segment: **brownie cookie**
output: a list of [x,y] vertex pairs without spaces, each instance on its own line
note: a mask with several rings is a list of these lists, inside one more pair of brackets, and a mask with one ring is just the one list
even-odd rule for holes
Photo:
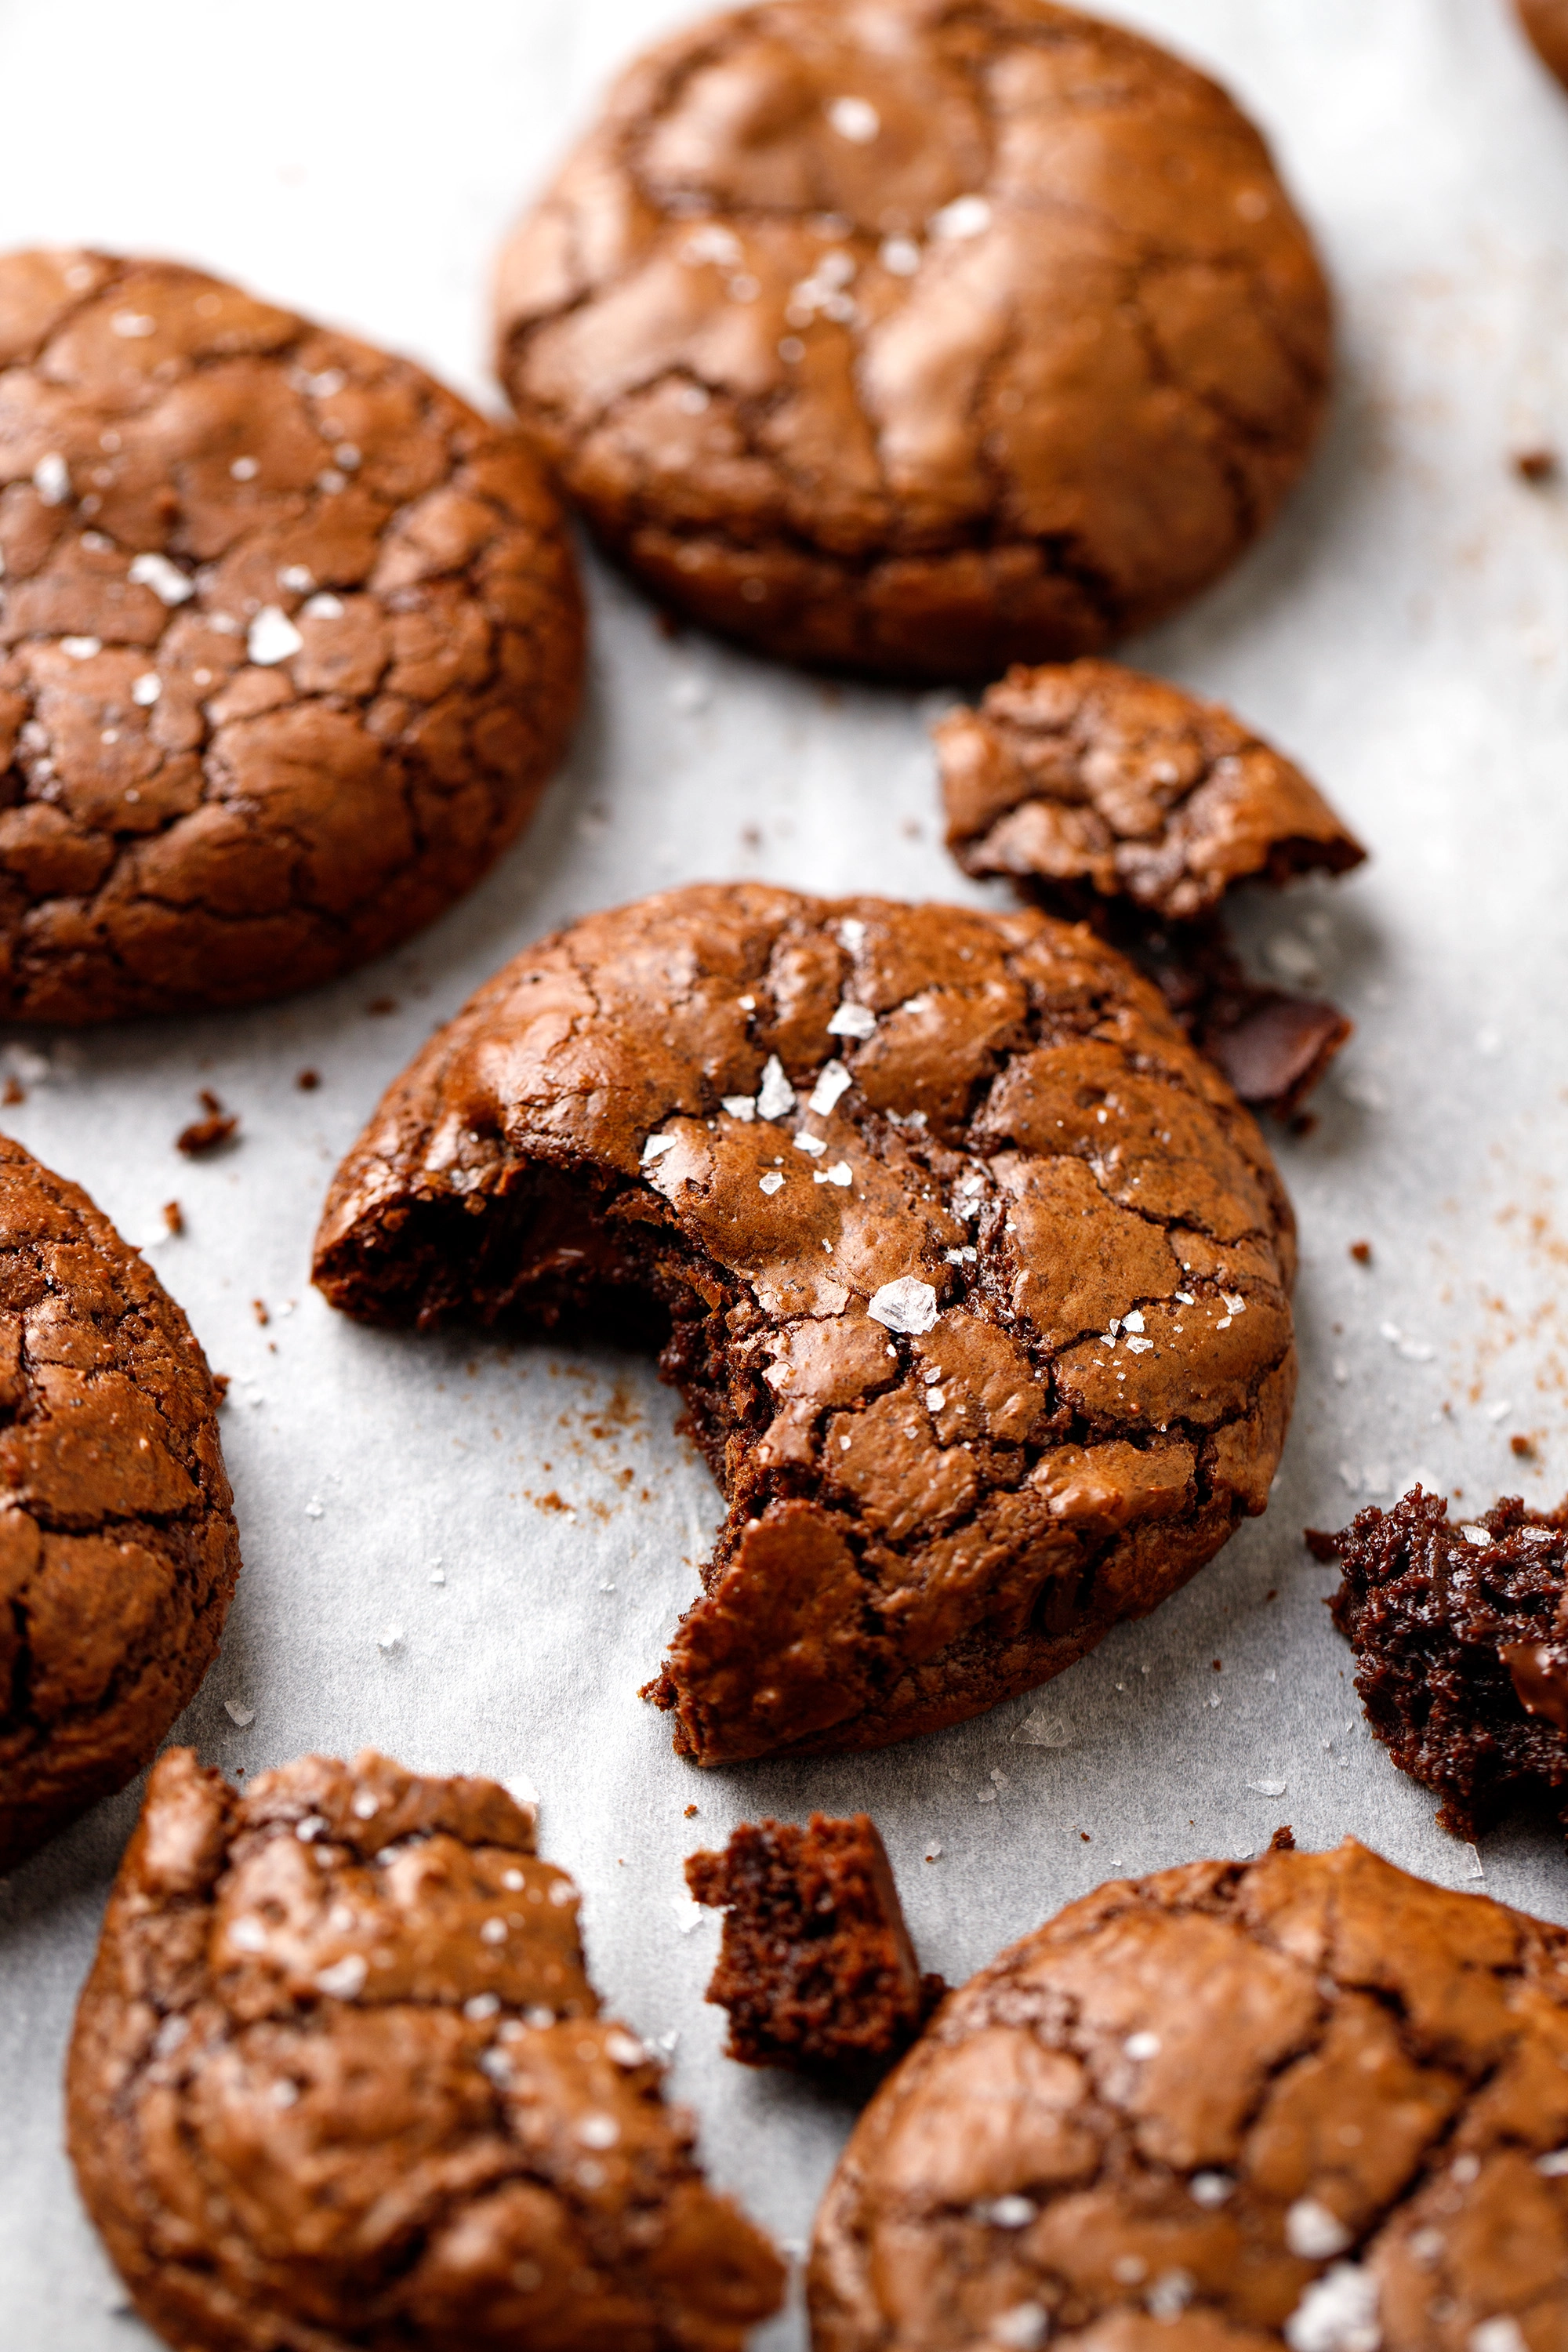
[[566,490],[603,540],[669,605],[777,656],[908,679],[994,676],[1004,663],[1090,651],[1182,604],[1224,571],[1271,518],[1305,463],[1322,414],[1331,359],[1329,301],[1317,258],[1256,131],[1218,87],[1142,38],[1044,0],[772,0],[701,22],[644,57],[616,85],[603,116],[504,251],[498,283],[499,367],[518,413],[543,441]]
[[1220,911],[1228,891],[1246,880],[1279,885],[1312,869],[1342,874],[1366,855],[1303,773],[1219,705],[1205,702],[1163,681],[1100,660],[1084,659],[1069,665],[1015,669],[973,709],[955,709],[934,727],[951,852],[973,877],[1005,876],[1053,913],[1088,918],[1151,975],[1194,1038],[1225,1071],[1243,1100],[1285,1114],[1298,1106],[1352,1031],[1336,1007],[1250,982],[1227,943]]
[[1519,17],[1538,55],[1559,79],[1568,88],[1568,0],[1516,0]]
[[64,1023],[249,1003],[322,982],[401,941],[471,887],[530,814],[566,739],[577,700],[583,628],[578,590],[556,503],[528,449],[413,367],[181,266],[72,252],[21,252],[0,258],[0,1013]]
[[99,1799],[123,1787],[146,1762],[197,1688],[216,1652],[239,1567],[237,1538],[216,1422],[216,1396],[205,1358],[179,1307],[80,1189],[48,1171],[17,1143],[0,1137],[0,1871],[7,1870]]
[[539,2352],[740,2352],[750,2327],[778,2306],[784,2268],[765,2238],[702,2179],[689,2116],[662,2102],[659,2064],[626,2028],[603,2017],[584,1970],[573,1882],[535,1854],[533,1811],[485,1779],[420,1779],[371,1752],[348,1764],[312,1756],[260,1776],[243,1798],[179,1748],[160,1759],[110,1901],[99,1952],[78,2011],[68,2071],[68,2141],[83,2197],[142,2317],[182,2352],[342,2352],[349,2347],[539,2347]]
[[1335,1623],[1357,1656],[1356,1687],[1371,1726],[1401,1769],[1441,1796],[1440,1824],[1467,1839],[1495,1822],[1513,1797],[1534,1789],[1546,1792],[1568,1811],[1568,1504],[1547,1515],[1529,1509],[1515,1496],[1460,1525],[1450,1524],[1445,1501],[1416,1487],[1389,1511],[1369,1507],[1339,1534],[1308,1533],[1315,1556],[1338,1562],[1343,1580],[1331,1604]]
[[705,1998],[729,2013],[728,2057],[752,2066],[780,2066],[832,2077],[854,2077],[880,2067],[916,2038],[926,2015],[947,1989],[940,1977],[921,1978],[883,1842],[868,1815],[835,1820],[815,1812],[806,1827],[768,1819],[738,1826],[723,1853],[700,1852],[686,1861],[687,1884],[697,1901],[724,1912],[721,1956]]
[[622,1340],[642,1321],[731,1507],[654,1694],[678,1715],[677,1748],[707,1764],[772,1752],[875,1747],[967,1717],[1071,1664],[1118,1620],[1154,1608],[1266,1503],[1294,1393],[1292,1215],[1255,1124],[1131,967],[1087,931],[1042,916],[809,897],[747,883],[680,888],[585,920],[526,951],[489,982],[395,1082],[334,1181],[317,1240],[314,1278],[334,1306],[381,1324],[595,1319]]
[[1103,1886],[1001,1955],[950,1999],[858,2124],[819,2210],[808,2281],[816,2352],[1030,2352],[1045,2344],[1112,2352],[1548,2352],[1568,2329],[1568,1934],[1479,1896],[1440,1891],[1350,1841],[1327,1855],[1275,1851],[1251,1864],[1211,1862]]

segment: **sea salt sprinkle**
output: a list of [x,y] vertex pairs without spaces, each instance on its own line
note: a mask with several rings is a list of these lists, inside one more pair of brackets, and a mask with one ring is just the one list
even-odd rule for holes
[[849,1072],[840,1060],[831,1059],[824,1066],[807,1099],[807,1108],[812,1112],[824,1117],[830,1115],[842,1096],[853,1084]]
[[1352,2233],[1329,2208],[1310,2197],[1297,2200],[1288,2210],[1285,2219],[1285,2234],[1289,2252],[1304,2260],[1321,2261],[1343,2252],[1351,2242]]
[[151,551],[134,555],[129,568],[130,583],[148,587],[165,606],[180,605],[195,594],[195,583],[164,555]]
[[853,144],[868,144],[877,139],[881,126],[879,111],[868,100],[854,96],[845,96],[834,100],[826,109],[827,119],[834,131],[842,138]]
[[921,1336],[934,1328],[941,1313],[934,1286],[915,1276],[905,1276],[881,1286],[870,1297],[867,1314],[892,1332]]
[[647,1168],[678,1145],[679,1139],[676,1135],[668,1133],[651,1134],[646,1140],[641,1156],[640,1165]]
[[278,606],[263,606],[250,624],[247,639],[247,653],[252,663],[261,667],[274,666],[289,658],[302,648],[303,639],[294,624]]
[[756,1102],[757,1114],[761,1118],[771,1121],[784,1118],[795,1107],[796,1096],[777,1055],[771,1055],[764,1065],[762,1082]]
[[314,1981],[318,1990],[333,1998],[352,2000],[363,1990],[368,1973],[368,1964],[362,1955],[351,1954],[316,1972]]
[[771,1196],[782,1188],[786,1180],[781,1172],[774,1171],[763,1176],[759,1181],[759,1190],[765,1195]]
[[1337,2263],[1308,2286],[1283,2326],[1285,2338],[1292,2352],[1377,2352],[1382,2340],[1377,2283],[1372,2273],[1350,2263]]
[[830,1035],[848,1037],[864,1042],[873,1035],[877,1027],[877,1015],[868,1008],[846,1000],[840,1003],[828,1021],[827,1031]]

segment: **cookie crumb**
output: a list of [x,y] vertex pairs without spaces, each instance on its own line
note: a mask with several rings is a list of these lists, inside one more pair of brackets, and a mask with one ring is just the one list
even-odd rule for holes
[[1296,1842],[1292,1827],[1287,1823],[1276,1828],[1266,1849],[1269,1853],[1294,1852],[1296,1848]]
[[1373,1248],[1369,1241],[1360,1240],[1350,1244],[1348,1254],[1354,1262],[1363,1266],[1370,1265],[1373,1260]]
[[688,1804],[684,1809],[684,1818],[694,1818],[698,1812],[698,1806],[693,1802]]
[[6,1076],[2,1098],[6,1107],[16,1107],[26,1101],[26,1089],[14,1074]]
[[314,1067],[308,1067],[300,1070],[296,1076],[295,1086],[299,1090],[307,1092],[318,1089],[321,1083],[320,1073]]
[[214,1373],[212,1377],[213,1386],[219,1405],[226,1403],[231,1385],[231,1376],[226,1373]]
[[381,995],[368,1002],[365,1007],[366,1013],[373,1016],[385,1016],[395,1013],[398,1009],[398,1001],[391,995]]
[[265,1328],[270,1323],[270,1315],[264,1300],[257,1297],[252,1302],[253,1311],[257,1323]]
[[1520,478],[1532,485],[1542,485],[1554,480],[1560,472],[1560,461],[1556,451],[1547,446],[1536,446],[1515,453],[1512,467]]
[[1534,1459],[1536,1450],[1532,1439],[1526,1434],[1517,1433],[1510,1437],[1510,1451],[1517,1457],[1528,1460]]
[[186,1231],[185,1223],[181,1204],[176,1198],[164,1202],[162,1213],[167,1232],[172,1235],[181,1235]]
[[199,1157],[211,1153],[232,1139],[237,1131],[239,1121],[237,1115],[215,1115],[187,1125],[175,1139],[176,1149],[186,1157]]
[[727,2054],[744,2064],[839,2074],[879,2070],[914,2041],[946,1987],[940,1978],[921,1978],[882,1840],[868,1815],[836,1820],[816,1812],[806,1827],[768,1819],[738,1826],[723,1853],[700,1852],[686,1861],[686,1881],[696,1902],[724,1912],[721,1955],[705,1997],[730,2015]]

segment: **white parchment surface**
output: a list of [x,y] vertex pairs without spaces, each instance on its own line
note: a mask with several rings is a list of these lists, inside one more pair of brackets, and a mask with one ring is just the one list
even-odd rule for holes
[[[1118,11],[1220,75],[1265,125],[1325,249],[1342,303],[1341,396],[1324,450],[1280,527],[1224,584],[1131,656],[1227,699],[1313,771],[1374,854],[1363,873],[1249,910],[1253,951],[1290,982],[1319,975],[1359,1024],[1309,1137],[1276,1143],[1303,1226],[1301,1399],[1274,1502],[1184,1593],[1044,1691],[942,1736],[874,1756],[700,1773],[672,1759],[666,1723],[638,1701],[721,1508],[708,1474],[673,1433],[676,1402],[636,1356],[368,1333],[331,1314],[307,1286],[309,1243],[327,1179],[387,1080],[495,965],[562,919],[670,882],[745,875],[820,888],[973,897],[940,850],[925,700],[773,671],[692,635],[670,643],[632,590],[595,568],[593,681],[581,738],[532,831],[471,898],[403,953],[331,990],[272,1010],[58,1040],[0,1039],[0,1063],[26,1087],[9,1129],[90,1192],[152,1259],[233,1389],[223,1423],[246,1566],[221,1658],[179,1733],[230,1771],[374,1742],[413,1765],[534,1781],[546,1851],[584,1885],[590,1964],[607,1999],[642,2032],[673,2037],[673,2087],[698,2108],[711,2172],[798,2246],[850,2117],[816,2092],[721,2060],[721,2017],[701,2002],[717,1929],[685,1904],[680,1858],[748,1812],[868,1808],[888,1839],[924,1965],[956,1979],[1104,1875],[1259,1848],[1281,1820],[1310,1847],[1354,1832],[1415,1870],[1568,1919],[1568,1860],[1551,1820],[1514,1822],[1471,1853],[1433,1826],[1433,1803],[1368,1740],[1301,1534],[1425,1475],[1476,1507],[1502,1490],[1555,1501],[1568,1483],[1563,1281],[1568,1264],[1568,490],[1523,484],[1510,456],[1568,435],[1568,110],[1494,0],[1118,0]],[[0,0],[0,246],[75,241],[181,255],[415,355],[487,402],[487,274],[500,236],[624,56],[689,11],[673,0]],[[0,2336],[10,2352],[129,2352],[144,2342],[82,2215],[60,2147],[60,2066],[74,2000],[139,1792],[127,1791],[0,1885]],[[173,1150],[204,1086],[242,1115],[238,1150],[196,1165]],[[803,2345],[798,2313],[757,2339],[770,2352]],[[183,1201],[186,1234],[164,1238],[161,1205]]]

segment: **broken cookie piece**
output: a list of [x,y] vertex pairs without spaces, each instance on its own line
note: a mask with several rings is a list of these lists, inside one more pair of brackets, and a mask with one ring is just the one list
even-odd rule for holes
[[109,1906],[99,1952],[78,2011],[68,2074],[68,2141],[84,2200],[142,2318],[181,2352],[393,2344],[408,2352],[535,2346],[555,2352],[735,2352],[781,2300],[784,2269],[765,2236],[702,2179],[689,2116],[664,2103],[659,2063],[626,2027],[603,2016],[584,1966],[573,1881],[536,1854],[533,1810],[489,1780],[421,1778],[371,1752],[349,1764],[313,1755],[259,1776],[243,1796],[182,1748],[160,1759]]
[[723,1853],[698,1852],[685,1863],[687,1884],[697,1901],[724,1912],[721,1951],[705,1998],[730,2015],[727,2055],[743,2063],[824,2074],[860,2074],[894,2057],[913,2040],[945,1987],[940,1977],[921,1978],[882,1840],[867,1814],[837,1820],[814,1812],[807,1826],[768,1819],[738,1826]]
[[879,1746],[968,1717],[1062,1670],[1121,1619],[1153,1609],[1266,1505],[1294,1395],[1293,1218],[1256,1124],[1142,979],[1090,932],[1028,909],[1009,915],[735,885],[693,886],[590,917],[523,953],[483,987],[395,1083],[335,1179],[316,1242],[315,1282],[338,1308],[383,1325],[571,1323],[654,1341],[731,1507],[652,1696],[675,1714],[678,1748],[702,1761]]
[[1496,1821],[1512,1798],[1537,1788],[1561,1803],[1568,1775],[1568,1506],[1541,1514],[1513,1496],[1461,1525],[1451,1523],[1445,1502],[1416,1486],[1389,1511],[1369,1507],[1339,1534],[1308,1533],[1315,1556],[1339,1563],[1343,1580],[1331,1604],[1335,1623],[1357,1656],[1356,1687],[1372,1727],[1400,1768],[1443,1798],[1438,1822],[1468,1840]]
[[1351,1024],[1332,1006],[1251,982],[1227,941],[1220,912],[1227,893],[1247,880],[1279,886],[1307,871],[1346,872],[1366,855],[1303,773],[1224,709],[1163,682],[1108,662],[1086,659],[1068,665],[1014,669],[973,708],[952,711],[934,729],[952,854],[974,877],[1005,876],[1050,912],[1089,920],[1152,977],[1193,1039],[1220,1066],[1243,1099],[1285,1117],[1300,1104],[1351,1033]]

